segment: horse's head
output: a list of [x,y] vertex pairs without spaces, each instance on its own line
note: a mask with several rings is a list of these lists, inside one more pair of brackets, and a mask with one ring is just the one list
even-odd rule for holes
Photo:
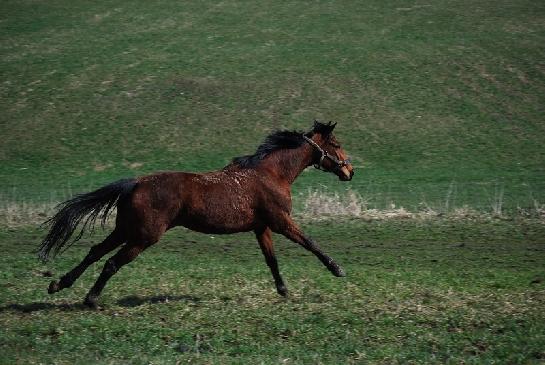
[[314,149],[312,164],[319,169],[336,174],[341,181],[350,181],[354,175],[354,171],[350,160],[333,133],[336,123],[331,123],[325,124],[315,121],[311,131],[302,136]]

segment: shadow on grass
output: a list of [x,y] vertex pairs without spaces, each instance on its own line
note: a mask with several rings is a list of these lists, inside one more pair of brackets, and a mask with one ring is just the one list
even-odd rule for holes
[[[30,313],[40,311],[58,310],[65,311],[90,310],[90,308],[82,303],[57,303],[35,302],[36,303],[20,304],[10,304],[0,307],[0,313],[8,311],[15,311],[23,313]],[[174,295],[158,295],[156,296],[145,297],[135,296],[128,296],[117,301],[118,306],[130,308],[148,304],[156,304],[172,302],[184,302],[198,303],[201,299],[197,297],[188,295],[172,296]]]
[[187,302],[196,303],[200,302],[201,299],[197,297],[189,295],[160,295],[143,297],[132,295],[118,300],[117,304],[124,307],[135,307],[147,304],[152,304],[174,302],[179,302],[183,301]]
[[70,304],[64,303],[58,304],[54,303],[36,302],[37,303],[19,304],[9,304],[5,306],[0,307],[0,313],[7,311],[16,311],[24,313],[30,313],[38,311],[53,310],[71,311],[78,310],[86,310],[90,309],[82,303],[76,303]]

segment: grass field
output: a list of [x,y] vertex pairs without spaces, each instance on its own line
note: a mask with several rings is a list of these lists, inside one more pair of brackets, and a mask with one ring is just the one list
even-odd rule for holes
[[354,221],[305,224],[305,228],[348,272],[347,278],[334,278],[311,254],[279,237],[275,237],[281,270],[291,291],[287,300],[278,296],[268,269],[251,234],[215,237],[177,229],[169,233],[166,238],[116,275],[107,287],[102,299],[105,309],[98,312],[86,309],[79,303],[98,274],[99,266],[90,269],[75,286],[51,297],[45,292],[51,275],[58,276],[76,264],[86,252],[89,240],[74,247],[52,265],[37,264],[34,253],[41,231],[17,230],[1,233],[0,284],[0,324],[4,331],[0,343],[0,363],[106,363],[110,364],[209,363],[325,363],[439,363],[538,363],[545,360],[545,241],[545,226],[539,222],[521,221],[401,221],[362,223]]
[[[0,2],[0,292],[0,364],[27,363],[240,363],[542,363],[545,359],[545,271],[545,3],[531,0],[335,1],[130,1],[6,1]],[[310,234],[349,272],[345,279],[333,278],[315,258],[277,236],[280,266],[292,295],[287,299],[277,297],[268,269],[251,234],[217,237],[176,230],[113,278],[104,293],[104,311],[88,311],[79,304],[102,266],[93,266],[72,289],[48,297],[46,285],[76,264],[102,233],[86,239],[51,264],[39,264],[34,252],[44,233],[38,227],[58,201],[118,179],[163,170],[207,171],[222,168],[232,157],[252,153],[261,140],[274,129],[309,129],[314,119],[338,121],[336,133],[357,168],[353,182],[343,184],[330,175],[308,168],[293,186],[295,214]]]

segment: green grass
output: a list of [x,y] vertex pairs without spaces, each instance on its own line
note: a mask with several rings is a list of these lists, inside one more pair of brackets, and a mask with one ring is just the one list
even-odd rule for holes
[[[398,1],[245,2],[233,1],[214,2],[134,1],[130,5],[109,1],[88,3],[60,0],[50,2],[3,1],[0,7],[1,82],[0,87],[0,186],[5,200],[43,201],[60,200],[72,193],[91,189],[117,178],[168,169],[204,171],[221,168],[234,156],[253,152],[259,140],[274,128],[307,129],[314,118],[339,121],[338,135],[357,166],[356,178],[349,187],[367,196],[373,207],[383,208],[392,202],[414,210],[422,203],[440,207],[454,185],[451,203],[459,207],[465,205],[489,211],[499,189],[503,189],[504,208],[529,207],[545,202],[544,106],[545,84],[545,4],[533,1],[433,1],[421,5]],[[314,172],[306,174],[295,184],[295,191],[322,184],[337,192],[347,187],[329,176]]]
[[92,240],[88,238],[48,265],[39,264],[33,252],[43,232],[26,229],[2,232],[0,239],[3,254],[0,260],[0,326],[4,329],[0,344],[0,363],[136,363],[324,363],[328,364],[351,363],[537,363],[545,359],[545,317],[542,309],[545,304],[545,227],[539,222],[490,220],[477,222],[431,221],[395,221],[364,224],[354,221],[309,224],[304,227],[347,271],[347,278],[334,278],[311,254],[280,237],[274,236],[281,269],[291,294],[286,300],[276,294],[270,273],[251,234],[212,237],[179,229],[169,232],[163,240],[121,271],[111,280],[102,297],[103,311],[96,312],[86,309],[80,304],[103,264],[94,265],[72,288],[50,296],[45,292],[51,278],[43,275],[50,270],[56,278],[81,260]]

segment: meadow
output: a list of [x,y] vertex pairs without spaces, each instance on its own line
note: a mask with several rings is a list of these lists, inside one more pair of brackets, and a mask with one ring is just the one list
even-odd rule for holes
[[102,297],[103,311],[88,310],[81,304],[83,297],[98,275],[101,265],[92,267],[72,288],[50,296],[45,292],[52,276],[59,276],[80,261],[91,243],[86,239],[49,265],[38,264],[33,251],[43,232],[27,229],[2,232],[0,318],[4,332],[0,344],[0,364],[35,363],[68,364],[76,363],[135,364],[209,363],[226,364],[254,363],[291,364],[424,363],[428,364],[539,363],[545,359],[544,225],[538,222],[488,221],[470,222],[397,220],[364,224],[357,221],[311,223],[303,226],[347,272],[347,278],[334,278],[314,256],[279,236],[274,236],[281,270],[288,286],[289,298],[278,297],[268,268],[252,235],[210,236],[179,229],[169,232],[163,240],[117,274],[108,285]]
[[[544,361],[545,241],[545,3],[526,0],[340,1],[198,1],[10,1],[0,2],[0,278],[0,363],[332,363],[539,363]],[[276,129],[308,130],[314,119],[339,122],[335,133],[354,162],[356,173],[350,184],[308,168],[293,185],[294,213],[303,226],[348,272],[346,279],[333,278],[314,257],[282,238],[275,237],[280,265],[291,294],[286,300],[276,295],[270,274],[252,235],[210,236],[177,229],[114,277],[105,290],[103,311],[89,311],[79,303],[103,265],[97,263],[70,289],[49,297],[46,285],[76,264],[92,244],[105,235],[99,230],[47,265],[37,261],[35,251],[45,232],[40,226],[59,201],[118,179],[164,170],[207,171],[223,168],[233,157],[252,153],[267,134]]]

